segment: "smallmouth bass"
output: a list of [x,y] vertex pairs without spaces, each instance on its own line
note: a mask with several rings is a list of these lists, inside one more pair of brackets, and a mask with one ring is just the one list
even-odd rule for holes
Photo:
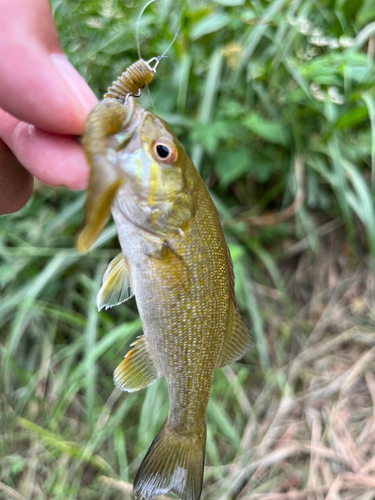
[[115,371],[114,378],[117,387],[126,391],[134,391],[147,387],[163,375],[166,379],[169,397],[169,410],[167,419],[151,445],[135,477],[134,495],[145,500],[172,491],[182,500],[199,500],[202,488],[206,432],[205,417],[214,371],[241,358],[251,345],[251,336],[240,315],[235,302],[233,266],[216,210],[204,183],[181,145],[167,124],[153,113],[142,108],[133,97],[129,97],[125,106],[109,98],[98,104],[89,115],[82,143],[91,171],[85,212],[86,224],[78,240],[78,248],[83,251],[88,249],[101,231],[111,211],[115,222],[122,251],[108,266],[97,301],[99,309],[116,305],[135,295],[144,334],[138,338]]

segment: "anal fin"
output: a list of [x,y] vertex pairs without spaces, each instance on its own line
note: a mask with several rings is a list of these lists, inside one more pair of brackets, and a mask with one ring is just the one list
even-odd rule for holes
[[234,302],[231,303],[230,318],[227,336],[225,342],[217,367],[222,367],[232,363],[240,359],[248,351],[252,344],[252,339],[248,328],[243,321],[237,308]]
[[120,390],[131,392],[142,389],[152,384],[161,376],[158,371],[153,360],[150,355],[148,345],[144,335],[142,335],[130,346],[135,346],[126,355],[123,361],[119,364],[114,373],[114,383]]

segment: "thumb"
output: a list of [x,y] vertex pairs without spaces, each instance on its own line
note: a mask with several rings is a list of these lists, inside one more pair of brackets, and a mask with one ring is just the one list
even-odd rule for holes
[[18,119],[33,124],[37,127],[53,133],[78,135],[82,133],[87,115],[98,100],[88,86],[62,53],[48,0],[0,0],[0,46],[1,68],[0,91],[0,107]]

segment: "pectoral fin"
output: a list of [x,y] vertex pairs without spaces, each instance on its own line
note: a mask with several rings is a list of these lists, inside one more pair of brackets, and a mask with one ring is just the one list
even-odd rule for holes
[[126,260],[120,252],[109,264],[103,278],[102,286],[97,296],[97,306],[99,311],[104,308],[106,309],[123,303],[134,295],[132,290],[128,265]]
[[119,389],[130,392],[136,391],[144,388],[152,384],[161,376],[158,371],[153,360],[150,355],[148,345],[144,335],[142,335],[132,344],[133,348],[126,355],[124,359],[115,370],[114,375],[114,383]]
[[230,314],[230,320],[226,340],[217,366],[222,367],[232,363],[240,359],[248,351],[252,344],[252,339],[249,331],[247,327],[244,323],[237,309],[236,305],[232,302]]

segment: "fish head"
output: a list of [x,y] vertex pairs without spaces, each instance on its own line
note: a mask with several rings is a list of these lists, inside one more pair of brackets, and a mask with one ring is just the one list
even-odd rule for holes
[[112,139],[121,145],[114,154],[113,160],[121,170],[124,180],[117,192],[114,202],[119,212],[131,222],[144,229],[160,235],[183,232],[186,225],[194,213],[194,195],[188,173],[189,169],[195,169],[187,155],[169,126],[160,118],[150,111],[144,109],[131,97],[129,102],[133,111],[132,118],[128,120],[125,128],[115,135]]

